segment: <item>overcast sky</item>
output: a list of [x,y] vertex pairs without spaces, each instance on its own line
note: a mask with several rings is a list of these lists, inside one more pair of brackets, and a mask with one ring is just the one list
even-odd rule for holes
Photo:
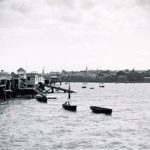
[[46,72],[52,71],[71,70],[84,70],[87,65],[89,69],[133,69],[131,68],[140,69],[150,69],[150,0],[0,0],[0,68],[10,72],[11,71],[15,71],[20,67],[27,68],[28,71],[36,71],[41,72],[44,66]]

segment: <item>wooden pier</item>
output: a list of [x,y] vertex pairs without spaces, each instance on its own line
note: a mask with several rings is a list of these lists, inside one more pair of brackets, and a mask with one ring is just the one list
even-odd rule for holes
[[0,87],[0,98],[2,98],[4,100],[8,99],[6,98],[11,98],[12,90],[9,88],[8,90],[6,84],[1,84]]
[[[28,74],[28,80],[23,76],[14,73],[10,75],[10,74],[4,72],[0,72],[0,99],[6,100],[12,98],[10,97],[16,98],[20,97],[22,98],[26,98],[27,96],[32,98],[35,97],[36,94],[39,94],[43,96],[46,96],[46,93],[53,93],[56,91],[61,91],[65,93],[75,93],[73,90],[69,91],[71,90],[64,88],[53,85],[49,84],[51,83],[45,84],[40,80],[40,82],[35,82],[37,78],[36,79],[37,75],[35,74]],[[30,81],[30,78],[35,79]],[[41,77],[40,79],[42,79]]]
[[16,98],[19,97],[23,97],[21,98],[25,97],[29,97],[33,98],[37,93],[35,92],[33,88],[26,88],[22,89],[17,89],[13,90],[12,94],[14,98],[15,96]]
[[46,96],[46,93],[45,95],[44,90],[37,86],[33,89],[37,94],[38,94],[44,97]]
[[[69,93],[69,89],[66,89],[64,88],[51,85],[44,84],[44,86],[50,88],[45,92],[49,92],[51,89],[51,93],[54,93],[54,89],[57,90],[63,91],[65,93]],[[76,93],[76,92],[71,90],[70,93]]]

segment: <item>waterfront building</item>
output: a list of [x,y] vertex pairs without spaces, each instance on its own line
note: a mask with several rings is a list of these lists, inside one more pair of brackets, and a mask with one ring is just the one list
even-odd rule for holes
[[18,76],[22,79],[26,79],[26,72],[23,68],[19,68],[17,71]]
[[44,83],[46,84],[50,84],[51,80],[50,74],[43,74],[41,75],[44,79]]
[[12,78],[11,74],[8,73],[3,70],[1,70],[0,75],[0,98],[4,98],[5,101],[6,99],[6,98],[9,94],[9,98],[11,94],[11,82]]
[[28,73],[26,74],[27,78],[26,80],[27,88],[34,88],[40,81],[40,83],[44,83],[44,77],[36,73]]
[[10,73],[9,75],[9,73],[4,71],[5,70],[1,70],[0,75],[0,81],[5,80],[11,80],[12,77]]
[[19,68],[17,71],[17,74],[13,73],[12,74],[12,79],[13,77],[12,81],[13,83],[13,88],[16,89],[30,89],[35,88],[36,85],[40,82],[40,83],[44,83],[44,79],[45,80],[43,76],[39,74],[34,72],[30,73],[26,73],[26,72],[23,68]]

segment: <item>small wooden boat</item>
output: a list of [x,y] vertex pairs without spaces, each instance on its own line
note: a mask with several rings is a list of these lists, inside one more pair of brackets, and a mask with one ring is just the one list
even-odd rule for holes
[[89,88],[92,89],[94,89],[94,87]]
[[[67,100],[63,105],[62,103],[62,107],[66,110],[71,111],[76,111],[77,107],[76,105],[70,105],[69,101]],[[68,97],[68,99],[71,99],[71,95],[70,92],[71,94],[70,86],[70,82],[69,84]]]
[[91,110],[95,113],[100,113],[109,114],[109,116],[112,112],[112,109],[99,107],[97,106],[90,106]]
[[104,88],[105,87],[103,82],[100,84],[99,82],[99,87]]
[[104,85],[100,85],[99,87],[104,88],[105,86]]
[[76,111],[77,107],[76,105],[72,105],[65,103],[61,105],[63,106],[62,107],[66,110],[72,111]]
[[82,86],[82,88],[86,88],[86,86]]
[[37,101],[45,103],[47,103],[47,97],[45,96],[37,95],[36,97]]

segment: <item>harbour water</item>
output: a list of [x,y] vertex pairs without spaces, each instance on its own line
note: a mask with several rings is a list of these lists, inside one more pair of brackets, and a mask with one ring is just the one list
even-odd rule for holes
[[[86,89],[81,89],[82,83],[71,83],[71,89],[77,92],[72,94],[70,103],[77,105],[77,112],[70,112],[63,109],[61,105],[67,100],[67,93],[54,93],[47,96],[56,96],[58,99],[49,99],[47,104],[40,103],[34,99],[16,99],[0,103],[0,150],[146,150],[150,150],[149,138],[150,140],[150,84],[117,84],[111,83],[105,84],[105,88],[99,88],[98,83],[88,83]],[[102,114],[93,114],[89,107],[92,105],[96,105],[98,106],[112,108],[113,111],[111,116]],[[61,85],[65,87],[69,85],[63,84]],[[90,87],[94,87],[94,89],[90,89]]]

